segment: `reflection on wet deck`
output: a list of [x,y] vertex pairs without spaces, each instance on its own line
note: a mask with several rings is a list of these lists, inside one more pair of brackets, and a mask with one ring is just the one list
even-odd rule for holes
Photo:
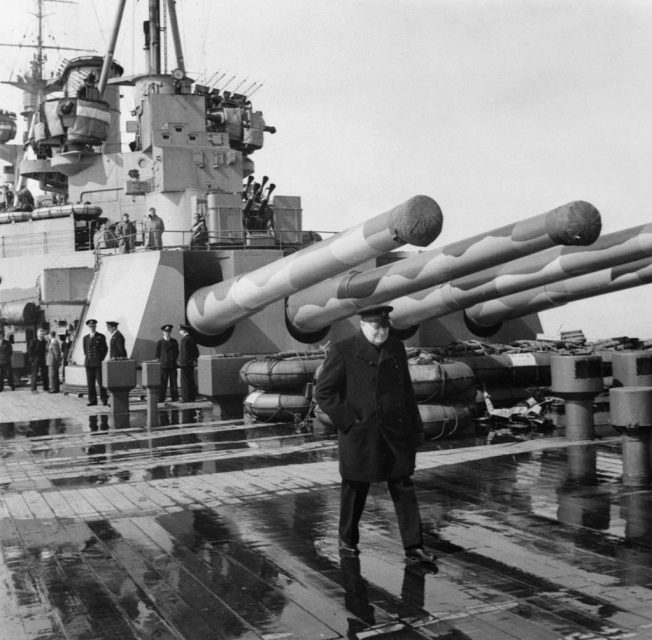
[[135,425],[114,431],[103,416],[0,425],[2,443],[0,465],[0,628],[7,640],[114,638],[160,639],[409,638],[554,640],[652,638],[652,491],[622,485],[621,438],[613,431],[595,442],[570,445],[556,436],[481,446],[455,447],[452,443],[432,444],[418,456],[416,479],[428,545],[440,556],[437,569],[403,564],[392,503],[383,485],[373,486],[361,529],[361,557],[340,559],[335,545],[340,494],[333,440],[317,440],[288,426],[206,421],[203,415],[168,414],[168,423],[149,432]]

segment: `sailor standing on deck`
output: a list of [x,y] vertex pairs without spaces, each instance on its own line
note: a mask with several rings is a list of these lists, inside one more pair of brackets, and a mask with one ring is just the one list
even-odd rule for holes
[[46,362],[46,357],[48,342],[45,329],[39,328],[37,333],[37,337],[32,340],[29,345],[28,351],[32,368],[31,373],[31,389],[32,393],[37,393],[37,378],[40,372],[44,392],[49,390],[48,372]]
[[199,356],[199,351],[195,341],[190,333],[191,329],[188,325],[180,324],[180,331],[181,337],[179,353],[179,365],[181,372],[182,402],[195,402],[197,389],[196,389],[194,373],[196,363]]
[[118,243],[119,253],[129,253],[134,250],[136,239],[136,227],[129,219],[129,215],[125,212],[122,216],[122,220],[116,225],[115,232]]
[[435,557],[423,548],[422,527],[415,490],[411,477],[415,468],[416,449],[424,441],[423,426],[415,399],[404,347],[400,340],[389,336],[391,306],[381,306],[360,311],[360,332],[331,346],[317,381],[315,397],[319,406],[331,419],[338,432],[339,469],[342,479],[339,530],[339,549],[343,556],[358,556],[359,526],[371,482],[386,481],[393,502],[407,562],[434,563]]
[[156,347],[156,358],[160,363],[161,371],[160,375],[159,402],[164,403],[169,379],[170,393],[172,401],[178,401],[177,366],[177,362],[179,354],[179,348],[177,340],[170,335],[173,327],[171,324],[166,324],[160,327],[163,333],[163,338],[158,341]]
[[12,391],[15,389],[15,385],[13,375],[12,361],[13,345],[9,340],[5,338],[3,330],[0,327],[0,392],[3,391],[5,377]]
[[47,347],[46,362],[48,369],[50,392],[51,394],[60,392],[59,368],[61,364],[62,357],[61,346],[58,340],[56,331],[52,330],[50,334],[49,342]]
[[149,207],[148,215],[143,224],[143,243],[146,248],[152,250],[158,250],[162,249],[162,234],[165,230],[165,226],[163,221],[156,213],[156,209],[153,207]]
[[91,332],[83,337],[83,350],[85,358],[84,364],[86,370],[88,393],[88,406],[97,405],[97,399],[96,382],[100,389],[100,398],[104,406],[108,404],[108,393],[102,382],[102,363],[107,353],[108,349],[105,336],[96,331],[97,324],[97,320],[93,319],[87,319],[86,324]]
[[110,335],[109,342],[109,359],[114,360],[127,358],[127,354],[125,346],[125,340],[123,335],[117,328],[119,323],[115,321],[107,321],[106,323],[108,331]]

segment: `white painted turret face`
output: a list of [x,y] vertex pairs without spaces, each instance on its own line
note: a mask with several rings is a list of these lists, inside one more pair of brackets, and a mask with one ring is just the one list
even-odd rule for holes
[[389,326],[381,326],[374,322],[368,322],[361,319],[360,326],[363,334],[370,343],[375,346],[380,346],[386,341],[389,335]]

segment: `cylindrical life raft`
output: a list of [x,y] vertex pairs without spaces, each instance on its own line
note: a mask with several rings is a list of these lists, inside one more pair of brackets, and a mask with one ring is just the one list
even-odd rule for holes
[[427,440],[450,438],[470,429],[476,414],[475,404],[459,404],[419,404],[419,410],[423,423],[425,436]]
[[261,391],[256,391],[249,394],[243,402],[244,412],[249,415],[261,420],[278,422],[300,420],[306,416],[310,407],[311,400],[303,395],[295,394],[288,394],[272,393]]
[[419,399],[440,400],[458,395],[474,385],[475,377],[471,367],[461,362],[449,362],[445,363],[433,362],[431,363],[409,363],[409,369],[415,395]]
[[39,309],[38,305],[32,302],[16,301],[0,304],[0,323],[11,325],[26,325],[33,324],[37,321]]
[[477,385],[480,389],[484,384],[488,387],[529,385],[534,386],[550,386],[550,365],[551,351],[543,352],[522,352],[487,355],[465,356],[455,357],[458,361],[467,365],[473,370]]
[[102,212],[101,208],[97,206],[78,204],[69,204],[50,207],[43,207],[35,209],[32,211],[11,211],[0,213],[0,224],[33,221],[74,216],[76,220],[90,220],[99,217]]
[[305,357],[285,358],[269,357],[262,360],[252,360],[244,364],[240,370],[240,381],[259,389],[266,390],[302,390],[305,385],[314,379],[315,372],[323,361],[323,357]]

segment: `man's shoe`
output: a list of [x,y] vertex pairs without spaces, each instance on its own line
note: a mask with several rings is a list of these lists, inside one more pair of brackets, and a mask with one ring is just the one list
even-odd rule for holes
[[359,556],[360,552],[357,546],[348,544],[340,539],[339,542],[339,551],[340,555],[350,557],[354,557]]
[[109,401],[104,401],[102,404],[105,406],[110,406],[108,402]]
[[96,406],[97,404],[97,402],[89,402],[88,401],[87,406]]
[[419,563],[434,564],[436,561],[436,556],[430,552],[425,550],[422,546],[418,546],[416,547],[412,547],[405,550],[405,557],[407,562],[414,563]]

